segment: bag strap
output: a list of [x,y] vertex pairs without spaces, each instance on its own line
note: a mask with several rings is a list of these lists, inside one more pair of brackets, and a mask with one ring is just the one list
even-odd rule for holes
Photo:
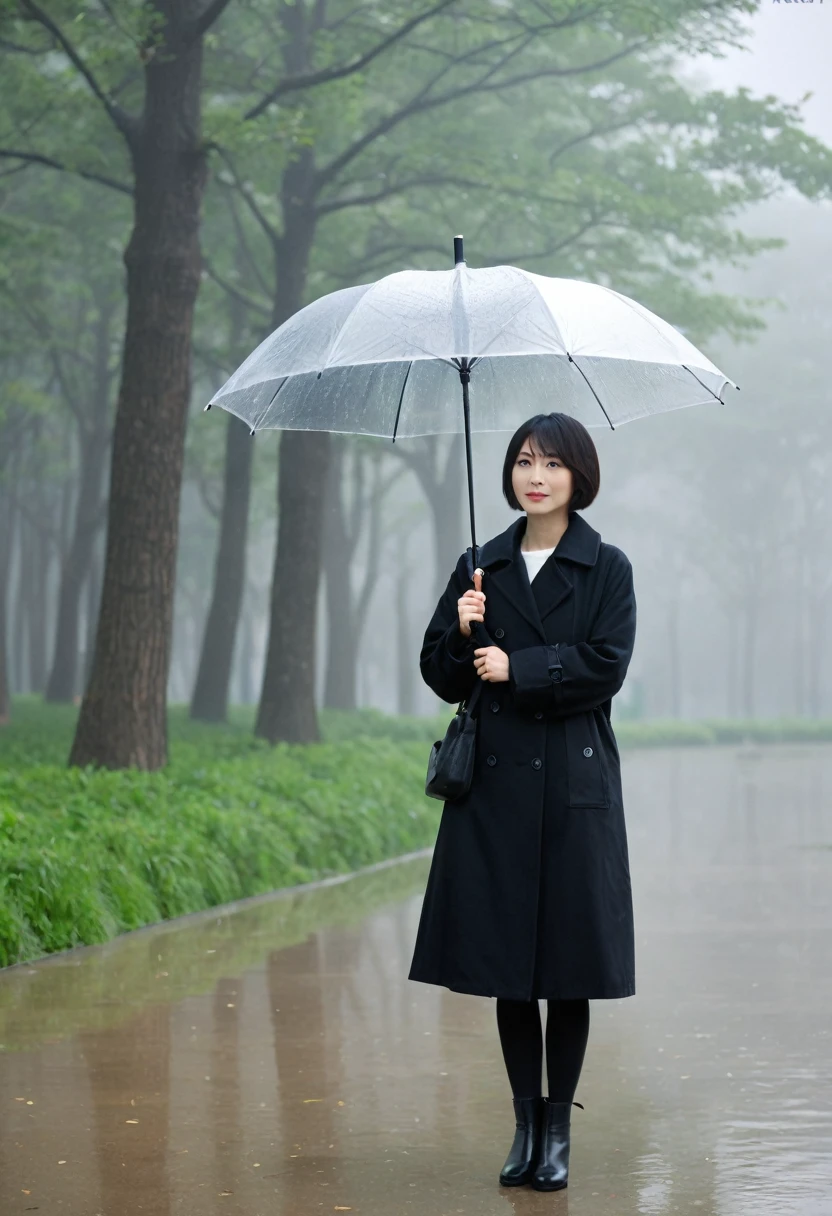
[[460,702],[457,712],[461,712],[464,707],[473,718],[475,709],[478,704],[482,694],[483,690],[484,681],[477,676],[477,682],[474,688],[467,698]]

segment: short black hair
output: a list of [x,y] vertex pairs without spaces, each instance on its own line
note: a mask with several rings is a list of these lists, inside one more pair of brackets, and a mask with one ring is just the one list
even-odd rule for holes
[[522,510],[513,489],[512,474],[517,457],[524,443],[529,440],[541,454],[559,459],[573,473],[573,493],[568,508],[570,512],[588,507],[594,500],[600,488],[600,466],[596,448],[587,428],[570,415],[563,413],[537,414],[521,425],[509,441],[504,462],[502,481],[503,494],[512,510]]

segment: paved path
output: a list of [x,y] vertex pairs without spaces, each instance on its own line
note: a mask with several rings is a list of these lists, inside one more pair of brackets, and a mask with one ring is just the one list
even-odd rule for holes
[[149,929],[113,943],[0,973],[0,1213],[4,1216],[303,1216],[341,1211],[363,1216],[491,1216],[496,1213],[763,1216],[831,1216],[832,1194],[832,747],[818,745],[756,749],[688,749],[625,753],[624,780],[636,906],[638,995],[619,1002],[593,1002],[590,1044],[573,1117],[573,1158],[569,1191],[551,1195],[500,1188],[496,1180],[513,1132],[510,1094],[499,1051],[493,1001],[406,981],[428,861],[425,855],[352,878]]

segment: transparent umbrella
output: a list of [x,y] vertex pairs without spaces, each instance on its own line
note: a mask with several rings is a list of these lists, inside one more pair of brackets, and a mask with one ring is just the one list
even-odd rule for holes
[[463,259],[462,237],[456,237],[454,269],[446,271],[403,271],[322,297],[293,315],[254,350],[209,401],[245,420],[252,434],[265,429],[317,430],[398,438],[465,431],[473,566],[478,565],[470,433],[513,430],[532,414],[556,410],[570,414],[587,426],[616,426],[640,417],[707,402],[720,401],[727,385],[736,386],[675,328],[633,300],[609,288],[587,282],[539,275],[509,265],[470,270]]

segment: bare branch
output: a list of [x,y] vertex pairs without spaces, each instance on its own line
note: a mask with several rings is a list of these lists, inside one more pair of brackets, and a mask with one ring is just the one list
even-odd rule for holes
[[356,618],[360,621],[366,620],[371,597],[378,579],[382,547],[381,524],[381,513],[380,509],[389,481],[383,482],[380,473],[380,460],[376,459],[374,463],[373,476],[373,484],[368,501],[369,517],[369,528],[367,560],[363,582],[356,604]]
[[579,205],[580,200],[563,198],[542,194],[538,194],[522,188],[511,188],[495,184],[493,180],[485,179],[481,180],[461,178],[451,175],[421,176],[415,177],[389,186],[373,195],[359,195],[324,202],[317,207],[318,214],[322,215],[354,206],[368,206],[408,190],[436,186],[451,186],[467,190],[479,190],[486,189],[492,192],[521,199],[525,202],[537,201],[545,204],[569,207]]
[[[430,92],[437,80],[429,82],[408,102],[398,110],[384,118],[318,172],[316,183],[318,190],[336,177],[342,169],[373,143],[408,118],[431,111],[473,94],[501,92],[537,80],[568,77],[596,71],[640,50],[649,43],[649,39],[643,38],[595,63],[573,67],[559,67],[539,68],[503,79],[492,79],[527,45],[525,41],[507,53],[500,62],[494,64],[469,83],[432,96]],[[446,75],[446,68],[439,77]]]
[[24,163],[21,163],[6,170],[0,171],[0,180],[17,175],[18,173],[25,172],[28,166]]
[[82,432],[86,427],[86,421],[78,399],[67,378],[59,352],[50,342],[49,350],[50,360],[52,364],[54,373],[64,399],[75,419]]
[[33,0],[19,0],[22,7],[29,15],[49,32],[87,83],[94,95],[100,102],[116,128],[129,142],[132,138],[136,127],[135,119],[109,97],[97,80],[74,46],[54,20]]
[[203,12],[189,28],[185,36],[187,41],[193,41],[204,36],[207,31],[213,26],[223,13],[230,0],[210,0]]
[[600,217],[593,215],[570,234],[540,250],[533,252],[521,251],[499,255],[489,259],[485,264],[491,266],[520,264],[552,257],[568,246],[577,243],[584,234],[594,228],[601,227],[603,222]]
[[519,43],[513,38],[505,41],[511,46],[502,58],[488,67],[476,80],[437,95],[431,96],[433,88],[448,75],[452,68],[457,68],[480,55],[484,48],[476,48],[446,64],[415,93],[407,103],[381,120],[317,173],[317,190],[339,175],[340,171],[367,147],[407,118],[443,105],[474,92],[480,91],[486,82],[499,71],[527,45],[526,39]]
[[267,317],[271,317],[271,306],[246,294],[224,279],[216,270],[208,258],[203,254],[202,260],[205,273],[224,291],[246,307]]
[[436,243],[414,244],[403,240],[381,246],[377,246],[364,257],[354,262],[343,272],[332,272],[332,277],[338,282],[353,284],[365,274],[370,272],[374,266],[383,265],[388,261],[394,263],[399,262],[404,255],[435,254],[446,260],[448,253],[447,246]]
[[0,158],[15,159],[32,164],[70,173],[106,186],[128,196],[133,196],[133,189],[129,184],[115,180],[90,170],[86,170],[66,165],[53,158],[36,153],[13,149],[0,148]]
[[243,183],[228,152],[218,144],[212,142],[207,145],[211,150],[215,150],[220,155],[233,179],[236,189],[267,236],[273,246],[279,241],[280,235],[276,228],[267,218]]
[[239,248],[249,268],[265,297],[272,299],[274,294],[273,288],[267,281],[261,270],[259,260],[253,256],[248,244],[242,222],[237,210],[237,196],[230,188],[226,193],[233,225]]
[[138,48],[140,44],[139,40],[122,24],[114,10],[109,0],[99,0],[102,7],[119,33],[130,41]]
[[43,47],[32,47],[16,43],[8,39],[0,38],[0,49],[15,53],[37,56],[45,53],[51,49],[49,46]]
[[453,5],[458,0],[440,0],[436,5],[413,18],[362,55],[346,64],[296,76],[288,77],[279,84],[244,115],[245,119],[255,119],[272,103],[280,97],[290,93],[324,84],[360,72],[372,61],[423,23]]

